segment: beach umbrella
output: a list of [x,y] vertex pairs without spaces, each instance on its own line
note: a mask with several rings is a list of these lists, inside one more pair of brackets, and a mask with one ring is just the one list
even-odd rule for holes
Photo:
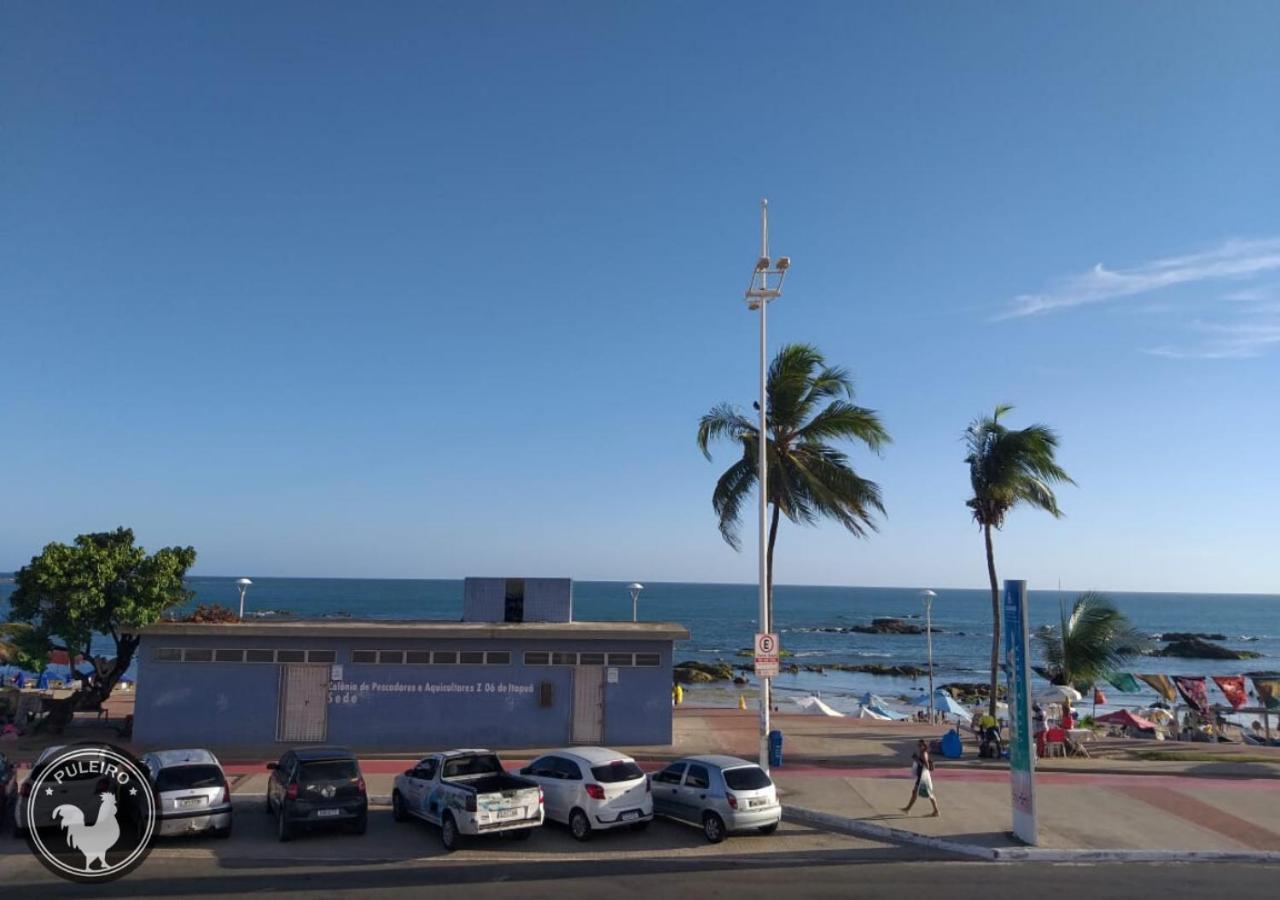
[[1038,701],[1042,703],[1047,703],[1051,704],[1058,703],[1065,699],[1073,703],[1077,703],[1082,699],[1082,695],[1073,687],[1066,685],[1052,685],[1038,696]]
[[1158,723],[1172,720],[1173,716],[1168,710],[1161,708],[1150,709],[1147,717]]

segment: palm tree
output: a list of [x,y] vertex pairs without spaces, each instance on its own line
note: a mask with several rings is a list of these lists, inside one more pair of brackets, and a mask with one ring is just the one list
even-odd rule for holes
[[[840,440],[859,441],[876,453],[891,440],[874,411],[853,404],[854,386],[846,369],[829,366],[817,348],[806,344],[788,344],[779,349],[767,372],[768,433],[767,437],[768,501],[772,511],[767,546],[767,622],[761,624],[762,631],[772,623],[774,549],[781,514],[797,524],[815,525],[821,518],[832,518],[859,538],[876,529],[873,515],[885,513],[879,486],[855,474],[845,453],[828,443]],[[722,474],[714,490],[712,501],[722,536],[734,549],[740,549],[738,526],[743,506],[758,480],[758,425],[729,404],[722,402],[701,418],[697,435],[698,447],[710,461],[709,443],[721,438],[740,445],[741,457]]]
[[973,497],[967,501],[974,519],[983,531],[992,602],[993,630],[990,666],[989,713],[995,715],[1001,638],[1000,615],[1000,600],[992,539],[992,528],[1000,529],[1008,513],[1017,505],[1024,504],[1047,511],[1055,517],[1062,516],[1050,484],[1058,482],[1075,483],[1054,460],[1058,441],[1056,434],[1046,426],[1038,424],[1019,430],[1008,430],[999,420],[1014,407],[999,404],[991,417],[982,417],[971,423],[965,433],[965,441],[968,452],[965,461],[969,465]]
[[1070,614],[1062,606],[1060,626],[1041,626],[1034,639],[1045,657],[1044,674],[1054,685],[1093,685],[1121,666],[1128,657],[1140,653],[1148,644],[1147,638],[1135,630],[1125,615],[1118,610],[1106,595],[1090,591],[1080,595],[1073,604]]

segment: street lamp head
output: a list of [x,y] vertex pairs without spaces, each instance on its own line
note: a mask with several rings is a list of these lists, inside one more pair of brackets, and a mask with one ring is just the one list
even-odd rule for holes
[[791,262],[789,257],[784,256],[775,261],[776,269],[780,272],[785,272],[790,266]]
[[755,267],[757,272],[766,271],[770,268],[771,262],[767,256],[763,256],[758,259]]
[[241,578],[236,581],[237,586],[244,588],[251,586],[253,582],[248,578]]
[[639,591],[644,589],[643,585],[639,583],[631,583],[628,587],[629,590],[634,591]]
[[920,592],[920,596],[926,598],[933,598],[937,596],[936,592],[930,589],[925,589]]

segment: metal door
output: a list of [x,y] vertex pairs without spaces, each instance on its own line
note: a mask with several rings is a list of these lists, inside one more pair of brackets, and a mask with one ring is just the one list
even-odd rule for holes
[[578,744],[599,744],[603,739],[604,691],[604,668],[600,666],[580,666],[574,670],[574,694],[571,742]]
[[323,742],[326,738],[329,677],[329,667],[322,665],[286,665],[281,667],[277,731],[277,742]]

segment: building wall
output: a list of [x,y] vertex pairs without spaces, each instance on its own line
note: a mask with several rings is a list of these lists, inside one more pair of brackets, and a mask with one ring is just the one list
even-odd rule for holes
[[[525,578],[524,583],[524,622],[572,622],[572,580],[567,578]],[[463,622],[503,622],[505,618],[505,604],[506,578],[470,577],[464,580],[464,605]]]
[[[460,746],[511,747],[555,746],[569,743],[572,715],[574,666],[524,666],[524,651],[559,652],[658,653],[657,667],[617,667],[617,683],[605,683],[604,743],[623,745],[671,743],[671,643],[667,641],[462,640],[321,638],[315,639],[144,635],[140,649],[134,731],[135,740],[149,749],[190,745],[275,744],[281,664],[271,663],[157,661],[155,652],[159,647],[333,650],[342,678],[330,680],[327,743],[425,750]],[[478,650],[511,652],[511,665],[440,665],[352,663],[353,650]],[[551,707],[539,707],[540,684],[551,684]]]

